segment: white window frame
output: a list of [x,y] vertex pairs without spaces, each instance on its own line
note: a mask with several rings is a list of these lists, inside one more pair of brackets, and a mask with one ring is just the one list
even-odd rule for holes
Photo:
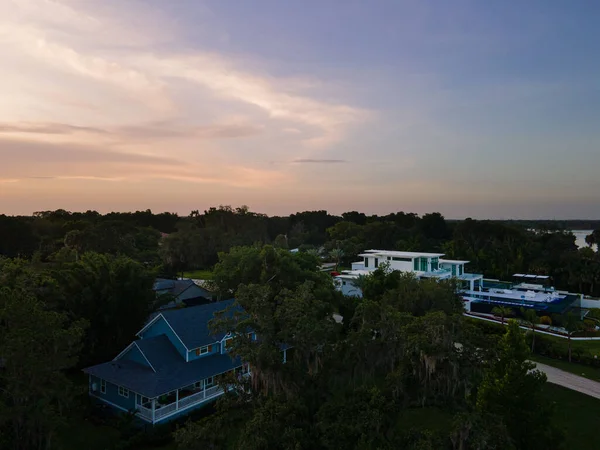
[[102,379],[100,381],[100,391],[102,394],[106,394],[106,380]]
[[123,397],[128,398],[129,398],[129,389],[122,387],[124,386],[119,386],[118,389],[118,394]]
[[208,346],[202,346],[204,347],[200,347],[200,355],[203,355],[209,353],[208,350]]
[[[214,377],[208,377],[208,378],[204,380],[204,386],[206,387],[210,387],[214,385]],[[210,379],[210,383],[209,381]]]

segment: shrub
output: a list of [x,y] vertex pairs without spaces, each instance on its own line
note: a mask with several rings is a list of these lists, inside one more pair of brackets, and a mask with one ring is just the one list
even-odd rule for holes
[[552,325],[552,319],[548,316],[543,316],[541,317],[540,318],[540,324],[547,325]]

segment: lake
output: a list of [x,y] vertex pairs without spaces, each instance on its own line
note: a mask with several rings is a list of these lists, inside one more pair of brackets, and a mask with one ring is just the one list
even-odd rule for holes
[[585,241],[586,236],[592,233],[593,230],[571,230],[571,232],[575,235],[576,239],[576,244],[578,248],[582,248],[587,246],[587,244]]

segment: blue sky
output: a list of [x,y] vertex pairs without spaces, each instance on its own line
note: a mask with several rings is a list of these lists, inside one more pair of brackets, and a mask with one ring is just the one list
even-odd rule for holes
[[0,198],[0,212],[23,213],[55,208],[113,210],[147,209],[184,213],[218,204],[249,205],[253,210],[281,215],[303,209],[326,209],[335,214],[354,209],[376,214],[401,210],[422,213],[440,210],[446,217],[535,218],[600,218],[600,57],[600,3],[593,1],[469,1],[331,0],[292,2],[272,0],[235,1],[143,0],[88,2],[61,0],[10,0],[0,5],[0,74],[4,82],[0,88]]

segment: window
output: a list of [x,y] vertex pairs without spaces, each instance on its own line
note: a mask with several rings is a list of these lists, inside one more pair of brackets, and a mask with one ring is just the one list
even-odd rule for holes
[[414,265],[413,263],[413,269],[416,271],[420,270],[419,269],[419,258],[415,258],[413,261]]
[[439,259],[436,257],[431,259],[431,270],[437,270],[439,267]]
[[232,338],[227,338],[226,340],[225,338],[223,345],[224,345],[224,349],[228,349],[230,345],[230,340],[231,342]]
[[106,382],[105,380],[101,380],[100,383],[100,392],[103,394],[107,393],[106,392]]
[[364,258],[364,264],[365,268],[368,268],[369,266],[369,262],[368,258]]
[[393,258],[388,256],[387,259],[389,261],[393,260],[391,259]]
[[196,356],[200,356],[201,355],[206,354],[212,351],[212,345],[207,346],[201,347],[196,349]]
[[124,397],[129,398],[129,391],[128,389],[123,387],[124,386],[119,386],[118,391],[119,395]]
[[347,284],[346,281],[344,281],[341,283],[345,286]]
[[214,377],[210,377],[205,380],[205,386],[212,386],[214,382]]
[[379,264],[379,259],[377,258],[375,258],[374,265],[375,268],[378,268]]
[[420,258],[420,270],[424,272],[425,272],[428,270],[427,267],[427,258]]
[[254,340],[254,335],[251,331],[249,334],[248,332],[248,337],[250,340]]
[[458,268],[459,269],[458,274],[461,275],[463,274],[463,266],[461,265],[459,265]]
[[197,389],[201,389],[202,387],[202,381],[197,381],[199,382],[195,382],[193,386]]

